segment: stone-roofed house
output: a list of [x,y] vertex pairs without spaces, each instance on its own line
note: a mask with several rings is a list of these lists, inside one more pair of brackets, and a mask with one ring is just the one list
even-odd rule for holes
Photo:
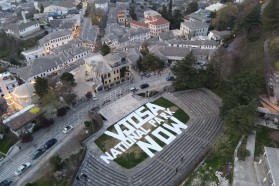
[[15,135],[20,136],[22,133],[31,132],[35,124],[31,122],[38,116],[38,115],[42,113],[40,109],[38,107],[39,111],[34,113],[34,112],[30,111],[37,106],[32,104],[19,111],[14,114],[3,120],[3,124],[10,128],[11,132],[13,132]]
[[34,82],[34,80],[38,77],[45,77],[54,73],[58,71],[60,68],[59,66],[63,64],[63,62],[59,57],[51,55],[47,56],[45,56],[36,59],[27,66],[21,68],[15,69],[13,71],[17,76],[25,82],[30,82],[28,83]]
[[75,8],[75,1],[73,0],[34,0],[34,6],[39,12],[40,10],[40,8],[41,4],[42,4],[44,8],[44,12],[47,13],[51,13],[64,14],[68,13],[68,10]]
[[36,101],[38,100],[38,96],[35,94],[35,90],[33,84],[31,83],[25,83],[15,88],[11,95],[12,96],[14,101],[23,108],[24,108],[32,104]]
[[220,41],[225,38],[230,36],[231,35],[231,31],[226,31],[228,30],[223,31],[211,30],[208,35],[208,38],[216,41]]
[[210,49],[214,50],[217,49],[219,43],[213,40],[198,40],[194,41],[190,40],[169,40],[168,42],[167,40],[168,45],[174,47],[184,47],[195,48],[206,49]]
[[190,48],[184,47],[186,48],[180,47],[162,46],[158,46],[154,45],[149,47],[149,51],[166,63],[172,62],[179,61],[183,60],[191,51],[198,61],[199,60],[204,60],[202,61],[210,60],[211,55],[214,53],[214,50],[206,49],[194,48]]
[[217,2],[218,3],[212,4],[209,6],[204,9],[207,10],[208,10],[212,12],[215,12],[220,10],[227,6],[227,5]]
[[99,30],[98,26],[94,25],[92,25],[91,20],[92,19],[86,18],[85,17],[82,23],[80,33],[80,37],[79,37],[83,44],[83,46],[91,48],[92,52],[95,48],[96,42],[98,36]]
[[40,45],[46,50],[51,50],[53,48],[66,44],[70,41],[73,40],[73,35],[71,30],[60,30],[62,31],[57,31],[49,34],[44,37],[43,38],[39,40]]
[[180,29],[182,33],[186,38],[190,39],[191,37],[198,36],[207,36],[208,28],[209,30],[209,25],[200,21],[197,20],[193,21],[185,20],[185,22],[182,22],[180,26]]
[[130,75],[129,70],[131,68],[131,64],[129,60],[127,60],[125,55],[123,54],[125,53],[111,53],[103,57],[101,54],[96,54],[87,58],[84,58],[87,69],[89,69],[92,73],[93,71],[93,77],[92,77],[95,84],[95,90],[99,90],[113,86],[122,82],[126,80],[130,79]]
[[9,35],[13,36],[17,38],[20,38],[25,37],[36,32],[40,30],[40,26],[38,22],[34,21],[32,21],[28,22],[19,24],[11,24],[5,27],[5,31],[7,35]]
[[204,9],[199,9],[199,10],[195,12],[190,14],[191,15],[186,16],[189,20],[193,21],[196,20],[201,21],[201,22],[209,24],[211,21],[211,15],[212,11]]

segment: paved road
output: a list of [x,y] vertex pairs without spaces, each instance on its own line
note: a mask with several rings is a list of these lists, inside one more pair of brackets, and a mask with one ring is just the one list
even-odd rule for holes
[[71,137],[65,138],[69,135],[62,133],[63,128],[68,125],[72,125],[75,129],[79,125],[83,124],[86,119],[88,115],[88,111],[93,107],[98,105],[102,106],[103,102],[108,100],[112,101],[118,98],[119,95],[123,95],[129,93],[129,87],[135,87],[139,88],[140,84],[145,83],[149,83],[150,87],[149,89],[163,84],[167,85],[171,82],[166,82],[166,78],[169,72],[164,72],[161,76],[157,75],[152,76],[148,78],[143,77],[143,79],[138,80],[134,80],[134,82],[128,82],[124,84],[114,87],[109,91],[105,91],[97,93],[98,101],[86,101],[78,104],[74,110],[73,109],[68,112],[66,116],[59,118],[55,119],[55,124],[48,128],[40,130],[33,134],[33,140],[31,143],[23,144],[20,143],[21,151],[9,161],[5,162],[0,168],[0,180],[8,178],[13,178],[15,186],[19,179],[23,179],[24,173],[19,177],[14,175],[15,170],[23,163],[27,162],[31,162],[32,166],[25,172],[32,172],[36,167],[41,166],[40,162],[50,151],[54,151],[55,147],[49,150],[36,160],[31,160],[31,154],[35,149],[43,147],[44,144],[48,139],[55,138],[58,140],[57,145],[62,141],[69,140]]

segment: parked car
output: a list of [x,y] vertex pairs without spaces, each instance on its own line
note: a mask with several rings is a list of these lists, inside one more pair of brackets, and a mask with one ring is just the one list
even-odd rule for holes
[[174,80],[174,76],[169,76],[165,79],[168,81],[173,81]]
[[144,71],[143,76],[148,78],[152,75],[148,72],[145,72]]
[[131,86],[130,91],[135,92],[139,89],[134,88],[136,87],[132,87]]
[[0,182],[0,186],[10,186],[11,185],[13,181],[10,179],[6,179]]
[[97,100],[97,99],[96,95],[93,95],[93,100]]
[[15,175],[19,176],[20,175],[25,171],[27,170],[25,169],[28,169],[31,165],[31,163],[29,162],[27,162],[23,164],[15,171]]
[[40,156],[45,152],[45,149],[44,148],[40,148],[40,149],[35,150],[32,155],[32,158],[33,160],[38,158]]
[[150,87],[149,86],[149,84],[141,84],[140,87],[142,89]]
[[49,140],[44,144],[44,148],[47,149],[48,149],[54,145],[57,141],[58,140],[54,138]]
[[70,126],[66,126],[63,130],[63,133],[67,134],[67,133],[73,129],[73,126],[69,125]]

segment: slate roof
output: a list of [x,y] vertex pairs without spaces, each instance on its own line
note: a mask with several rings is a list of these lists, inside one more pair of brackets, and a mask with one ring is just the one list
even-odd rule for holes
[[218,42],[217,42],[213,40],[194,40],[196,41],[190,40],[168,40],[167,42],[170,44],[174,44],[189,45],[195,45],[199,46],[203,45],[218,46]]
[[18,32],[20,31],[18,30],[22,30],[32,26],[36,24],[38,24],[38,22],[36,21],[30,21],[30,22],[18,24],[11,24],[6,26],[6,29],[10,29],[15,31]]
[[97,38],[97,33],[98,35],[99,30],[98,26],[94,25],[92,25],[91,21],[92,20],[88,18],[84,18],[81,28],[80,33],[80,39],[87,42],[95,42]]
[[186,26],[190,28],[204,27],[208,27],[208,24],[202,22],[197,20],[193,20],[195,21],[189,21],[181,22],[181,24]]
[[51,40],[65,36],[72,34],[72,31],[70,30],[63,30],[59,31],[56,31],[51,33],[47,35],[41,39],[39,41],[40,44],[43,44],[49,42]]

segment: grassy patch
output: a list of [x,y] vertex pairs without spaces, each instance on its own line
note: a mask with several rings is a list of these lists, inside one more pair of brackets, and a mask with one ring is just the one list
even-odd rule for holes
[[73,154],[68,158],[64,159],[62,163],[65,165],[61,171],[64,172],[65,176],[60,178],[58,181],[54,176],[54,172],[52,171],[51,171],[44,175],[33,183],[30,185],[35,186],[52,186],[56,185],[63,186],[71,185],[72,182],[76,174],[77,170],[81,164],[83,159],[84,159],[85,154],[85,150],[83,149],[81,149],[77,154]]
[[[217,171],[221,171],[226,178],[231,182],[232,182],[232,171],[229,167],[230,163],[232,164],[233,160],[233,156],[235,148],[240,139],[240,136],[236,136],[232,134],[228,134],[227,133],[228,137],[226,141],[223,145],[219,145],[217,146],[213,144],[212,146],[212,150],[206,158],[202,164],[196,171],[191,173],[188,177],[186,182],[185,182],[184,186],[189,186],[193,185],[194,180],[200,180],[200,185],[205,185],[211,182],[215,182],[218,186],[218,179],[215,175],[216,170]],[[223,138],[219,139],[223,141]],[[219,143],[221,142],[215,142],[217,143],[215,144]]]
[[0,140],[0,151],[6,154],[11,146],[15,144],[18,140],[18,138],[9,131],[10,132],[4,135],[4,139]]
[[[256,140],[255,153],[255,157],[257,157],[263,154],[264,150],[264,146],[270,147],[279,148],[278,134],[279,134],[278,130],[271,129],[266,127],[258,127],[257,129]],[[272,137],[273,136],[275,137]]]
[[[134,167],[141,162],[148,158],[148,155],[140,149],[137,145],[133,145],[133,146],[123,153],[117,157],[114,161],[123,167],[128,169]],[[189,120],[189,116],[181,109],[178,107],[173,103],[166,99],[161,97],[153,102],[153,103],[163,107],[168,108],[172,111],[174,111],[174,117],[175,117],[182,122],[185,123]],[[104,134],[99,137],[99,138],[95,140],[95,144],[104,152],[108,151],[116,145],[119,141],[105,134]],[[162,147],[166,144],[160,140],[155,137],[151,136],[152,139],[156,142]],[[152,127],[152,126],[148,124],[144,124],[142,127],[145,129],[150,129],[152,132],[156,127]],[[114,125],[111,125],[107,130],[114,132],[115,132]],[[169,123],[170,121],[165,119],[165,123]],[[123,130],[126,128],[121,126],[121,129]],[[171,131],[169,132],[175,135],[174,132]],[[142,142],[146,139],[142,138],[141,140]],[[161,116],[156,116],[159,117]]]

